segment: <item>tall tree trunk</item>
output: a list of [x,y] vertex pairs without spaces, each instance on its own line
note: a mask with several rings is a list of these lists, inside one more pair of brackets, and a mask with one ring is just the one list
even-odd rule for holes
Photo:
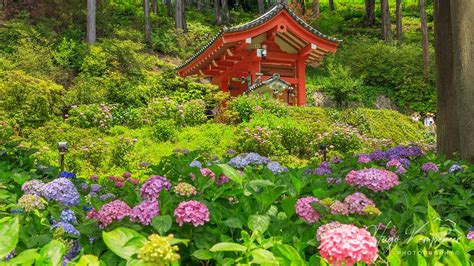
[[429,41],[428,37],[427,20],[426,12],[425,7],[425,0],[419,0],[420,15],[421,21],[422,42],[423,54],[424,68],[424,72],[425,78],[428,78],[429,72]]
[[365,0],[365,25],[370,27],[375,25],[375,0]]
[[175,3],[175,12],[176,10],[175,19],[176,29],[179,29],[184,31],[185,33],[187,30],[187,28],[185,16],[185,10],[184,0],[176,0]]
[[230,21],[230,16],[228,4],[228,0],[221,0],[221,5],[222,9],[223,19],[225,23],[229,23]]
[[264,14],[265,12],[264,0],[258,0],[258,11],[260,15]]
[[150,5],[149,0],[145,0],[143,1],[144,9],[144,33],[146,42],[151,48],[152,44],[151,32],[150,17]]
[[158,12],[158,0],[151,0],[151,8],[153,13],[157,14]]
[[396,0],[396,26],[397,38],[398,44],[401,44],[403,40],[402,20],[402,0]]
[[454,80],[455,84],[457,101],[457,110],[459,119],[460,149],[461,158],[474,163],[474,84],[474,27],[472,21],[474,17],[474,6],[471,0],[451,0],[451,7],[450,5],[453,42],[453,51],[454,55],[453,59],[455,76]]
[[217,25],[221,25],[222,23],[222,15],[220,5],[220,0],[215,0],[214,3],[216,19],[216,23]]
[[381,4],[382,24],[382,38],[388,43],[393,44],[393,37],[391,27],[391,21],[389,5],[389,1],[387,0],[381,0]]
[[203,10],[204,8],[204,4],[201,2],[204,0],[197,0],[197,10]]
[[166,0],[167,11],[167,15],[170,17],[173,17],[173,12],[172,1],[170,0]]
[[315,18],[319,18],[320,14],[320,0],[313,0],[312,11],[313,11],[313,15]]
[[329,6],[329,10],[331,11],[334,11],[335,9],[334,0],[329,0],[329,4],[328,2]]
[[90,44],[94,44],[96,41],[96,0],[87,0],[87,42]]
[[454,153],[460,151],[460,138],[457,106],[457,102],[455,82],[455,71],[453,59],[453,36],[451,24],[451,20],[450,1],[444,0],[437,0],[434,2],[435,40],[435,55],[437,75],[436,85],[437,89],[437,149],[439,154],[443,154],[452,159]]

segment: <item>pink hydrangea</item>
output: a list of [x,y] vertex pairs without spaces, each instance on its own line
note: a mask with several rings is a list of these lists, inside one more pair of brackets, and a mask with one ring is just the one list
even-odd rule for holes
[[313,208],[312,203],[317,203],[321,202],[317,198],[310,196],[302,198],[299,198],[295,205],[296,213],[299,217],[309,223],[314,223],[318,221],[320,217],[320,214]]
[[431,162],[427,162],[429,163],[424,163],[422,166],[422,170],[425,172],[433,171],[434,172],[439,172],[439,170],[437,166],[435,166],[437,165]]
[[321,242],[319,248],[320,255],[328,261],[332,265],[342,265],[351,266],[358,262],[363,262],[367,264],[374,263],[378,256],[378,252],[377,241],[375,237],[371,236],[369,232],[365,229],[356,227],[355,225],[343,224],[327,231],[321,235]]
[[185,201],[180,203],[174,211],[174,215],[177,223],[181,226],[185,223],[192,223],[196,227],[204,224],[210,221],[210,215],[209,210],[206,205],[200,202],[193,200]]
[[397,159],[395,158],[391,158],[386,164],[386,168],[389,169],[393,167],[394,169],[395,167],[395,173],[398,174],[402,174],[406,173],[406,169],[405,169],[403,164]]
[[365,154],[362,154],[358,155],[358,163],[370,163],[371,161],[371,159],[369,155]]
[[150,225],[153,218],[158,215],[160,214],[159,204],[157,200],[145,200],[140,203],[131,210],[130,219],[135,222],[139,222],[144,225]]
[[336,228],[341,226],[342,224],[336,221],[334,221],[320,226],[317,230],[316,234],[316,238],[319,242],[321,240],[321,236],[329,230]]
[[349,214],[349,210],[347,204],[341,202],[337,200],[335,200],[329,207],[331,214],[335,215],[339,214],[340,215],[347,215]]
[[399,183],[398,176],[394,173],[390,171],[384,169],[372,168],[367,168],[360,170],[353,170],[348,173],[345,178],[345,182],[351,186],[360,187],[365,187],[375,192],[380,192],[388,190],[398,185]]
[[90,214],[91,218],[96,219],[102,227],[104,227],[110,224],[114,221],[120,221],[125,217],[129,216],[131,212],[131,208],[124,202],[120,200],[115,200],[111,202],[102,206],[98,212],[91,215]]
[[210,179],[215,180],[215,175],[213,171],[208,168],[202,168],[200,169],[201,175],[202,175],[206,177],[207,176],[209,176]]
[[371,199],[367,198],[365,194],[358,192],[356,192],[352,194],[345,197],[344,202],[346,205],[350,214],[356,214],[363,215],[365,214],[364,209],[368,206],[375,206],[375,204]]
[[470,230],[472,231],[469,231],[466,237],[468,240],[474,240],[474,231]]
[[165,189],[170,190],[171,188],[171,184],[169,180],[164,177],[160,176],[152,176],[142,184],[141,189],[141,195],[143,199],[148,200],[154,200],[158,197],[161,190]]

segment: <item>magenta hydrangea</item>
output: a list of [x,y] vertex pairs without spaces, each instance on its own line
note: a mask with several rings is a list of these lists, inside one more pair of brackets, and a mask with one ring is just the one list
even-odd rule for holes
[[160,192],[164,189],[169,190],[171,189],[171,184],[169,180],[164,177],[160,176],[152,176],[142,184],[141,189],[141,195],[143,199],[148,200],[154,200],[158,197]]
[[371,162],[371,159],[369,155],[365,154],[359,154],[358,157],[358,163],[364,163],[362,164],[369,163]]
[[320,241],[323,234],[327,232],[327,231],[341,226],[342,224],[336,221],[334,221],[320,226],[317,230],[316,234],[316,238],[319,242]]
[[363,215],[365,214],[364,209],[368,206],[375,206],[375,203],[364,194],[360,192],[356,192],[352,194],[345,197],[344,202],[344,203],[347,207],[350,214],[356,214]]
[[216,177],[214,173],[211,169],[207,168],[201,168],[200,171],[202,176],[205,176],[203,177],[209,176],[210,179],[215,180]]
[[328,261],[332,265],[353,265],[358,262],[363,262],[367,264],[371,264],[375,262],[378,257],[378,252],[377,241],[375,237],[371,236],[367,230],[363,228],[359,228],[353,225],[343,224],[327,231],[321,235],[321,242],[319,248],[320,255]]
[[310,196],[298,199],[295,205],[296,213],[299,217],[309,223],[314,223],[318,221],[320,217],[320,214],[316,211],[312,205],[313,203],[317,203],[321,202],[317,198]]
[[386,163],[386,169],[395,168],[395,173],[398,174],[402,174],[406,173],[406,169],[404,168],[404,164],[399,160],[401,159],[393,158]]
[[367,168],[360,170],[353,170],[348,173],[345,178],[345,182],[350,185],[356,187],[365,187],[375,192],[380,192],[388,190],[398,185],[399,181],[398,176],[394,173],[390,171],[384,169],[372,168]]
[[131,210],[130,217],[131,221],[138,222],[139,222],[144,225],[150,225],[152,220],[154,217],[159,215],[160,213],[159,204],[157,200],[145,200],[140,203]]
[[424,163],[421,168],[425,172],[433,171],[434,172],[439,172],[439,170],[437,166],[435,166],[437,165],[431,162],[427,162],[429,163]]
[[102,206],[100,210],[89,217],[89,218],[93,218],[98,221],[101,226],[104,227],[110,224],[114,221],[119,221],[131,214],[131,208],[124,202],[120,200],[115,200],[111,202]]
[[466,236],[467,239],[470,240],[474,240],[474,230],[472,230],[468,232]]
[[185,201],[180,203],[174,211],[174,216],[177,223],[181,226],[185,223],[189,223],[194,224],[192,225],[196,227],[204,224],[210,221],[210,215],[209,210],[206,205],[200,202],[193,200]]

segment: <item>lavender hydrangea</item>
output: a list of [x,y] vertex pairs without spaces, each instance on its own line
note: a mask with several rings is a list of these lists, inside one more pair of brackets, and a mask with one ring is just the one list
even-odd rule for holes
[[72,210],[68,209],[64,209],[63,211],[62,209],[60,216],[59,221],[68,223],[72,224],[76,224],[77,222],[76,214]]
[[358,163],[364,163],[362,164],[369,163],[371,162],[371,159],[369,155],[365,154],[359,154],[358,157]]
[[312,204],[314,203],[318,203],[320,199],[310,196],[302,198],[298,199],[295,205],[296,213],[299,217],[309,223],[314,223],[318,221],[320,216],[320,214],[313,208]]
[[280,173],[288,171],[289,170],[285,168],[278,162],[274,161],[267,163],[267,168],[272,172],[275,174],[280,174]]
[[73,240],[71,248],[69,249],[64,258],[63,261],[62,265],[65,266],[69,263],[68,262],[72,260],[79,255],[82,248],[78,240],[76,239],[74,240]]
[[439,172],[439,170],[437,166],[435,166],[437,165],[431,162],[427,162],[429,163],[424,163],[421,168],[424,172],[428,172],[431,171],[435,172]]
[[90,187],[90,191],[95,193],[99,193],[101,190],[101,186],[98,184],[91,184]]
[[369,155],[371,160],[376,161],[382,161],[387,159],[387,155],[384,151],[380,150],[375,150]]
[[131,221],[138,222],[139,222],[144,225],[150,225],[152,220],[154,217],[159,215],[160,213],[159,204],[157,200],[145,200],[140,203],[131,210],[130,217]]
[[42,192],[42,188],[43,188],[44,184],[43,182],[37,179],[33,179],[25,182],[22,186],[22,191],[26,194],[32,194],[37,196],[41,196]]
[[105,193],[107,194],[100,195],[99,198],[102,201],[107,201],[111,199],[115,199],[117,197],[112,193]]
[[375,206],[375,203],[364,194],[359,192],[356,192],[352,194],[345,197],[344,201],[343,201],[346,205],[348,209],[350,214],[356,214],[363,215],[365,214],[364,209],[368,206]]
[[193,167],[202,168],[202,166],[201,162],[197,161],[198,160],[194,160],[190,163],[189,167]]
[[174,216],[177,223],[181,226],[185,223],[191,223],[195,227],[202,225],[210,221],[210,215],[209,210],[206,205],[200,202],[193,200],[185,201],[180,203],[177,207],[174,212]]
[[463,170],[463,169],[460,165],[456,164],[454,164],[449,168],[448,173],[452,174],[456,173],[464,171]]
[[228,163],[230,165],[235,168],[240,169],[244,169],[247,165],[251,164],[256,165],[261,165],[268,164],[269,160],[268,158],[260,155],[256,153],[250,152],[252,153],[247,153],[241,154],[231,159]]
[[348,173],[345,178],[345,182],[351,186],[360,187],[365,187],[375,192],[380,192],[388,190],[398,185],[399,183],[398,176],[394,173],[390,171],[384,169],[372,168],[367,168],[360,170],[353,170]]
[[51,229],[61,228],[63,229],[65,233],[72,235],[80,236],[80,232],[71,224],[66,222],[60,222],[62,221],[55,223],[52,226],[51,224]]
[[322,162],[318,168],[314,169],[310,169],[305,171],[305,174],[313,174],[321,176],[326,175],[328,175],[332,173],[330,166],[331,165],[327,162]]
[[164,177],[160,176],[152,176],[142,184],[140,192],[143,199],[152,200],[156,199],[159,195],[159,194],[163,189],[170,190],[171,188],[171,184],[169,180]]
[[53,200],[68,206],[74,206],[79,204],[79,194],[73,183],[69,179],[65,178],[58,178],[44,185],[42,190],[42,194],[48,201]]

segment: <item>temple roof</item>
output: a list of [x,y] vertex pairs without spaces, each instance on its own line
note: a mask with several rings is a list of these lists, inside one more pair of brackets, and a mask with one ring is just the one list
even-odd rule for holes
[[[201,61],[209,59],[209,55],[204,53],[209,50],[213,50],[211,56],[215,54],[214,58],[210,58],[211,61],[224,54],[225,50],[234,46],[240,42],[236,41],[235,33],[246,32],[250,30],[255,29],[274,18],[283,11],[284,11],[300,26],[318,38],[318,39],[332,47],[332,46],[337,47],[341,40],[324,34],[320,32],[301,19],[290,9],[286,3],[279,3],[275,5],[263,15],[251,21],[244,24],[231,27],[223,27],[208,43],[182,64],[177,67],[177,71],[187,72],[183,74],[195,74],[197,70],[195,65],[195,61]],[[322,56],[331,51],[328,49],[319,48],[318,56],[313,55],[313,56],[310,60],[318,60],[320,56]],[[304,40],[300,40],[299,44],[303,45],[308,44]],[[297,38],[301,36],[293,35]],[[227,36],[233,36],[230,38]]]

